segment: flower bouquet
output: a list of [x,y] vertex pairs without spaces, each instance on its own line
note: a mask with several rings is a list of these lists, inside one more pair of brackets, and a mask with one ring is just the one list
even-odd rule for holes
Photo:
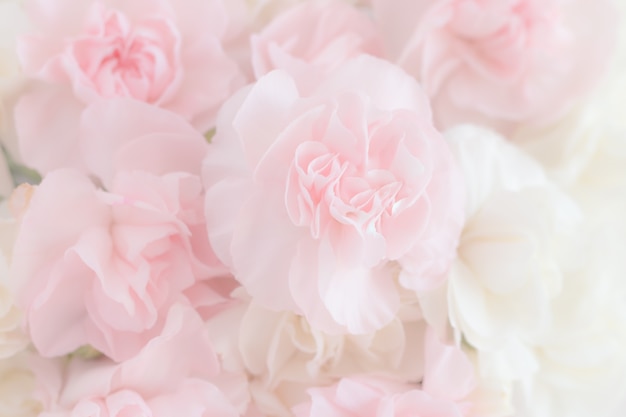
[[618,20],[626,5],[605,0],[1,0],[0,5],[0,196],[0,417],[624,417],[626,406],[626,125],[622,105],[626,90],[626,38]]

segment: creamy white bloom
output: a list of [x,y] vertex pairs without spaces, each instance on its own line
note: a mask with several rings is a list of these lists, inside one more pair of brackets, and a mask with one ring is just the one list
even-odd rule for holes
[[[551,304],[561,290],[568,245],[580,220],[580,211],[574,202],[547,179],[540,165],[496,134],[478,127],[462,126],[449,130],[446,135],[465,177],[467,190],[465,225],[446,288],[435,293],[420,295],[426,316],[438,326],[445,322],[440,318],[447,313],[451,324],[478,353],[480,372],[486,378],[513,380],[528,376],[537,370],[538,365],[531,347],[549,330],[553,320]],[[447,304],[447,312],[441,308]]]
[[[497,136],[478,128],[460,127],[446,134],[467,178],[468,192],[467,222],[447,287],[439,291],[438,302],[447,305],[450,323],[468,343],[479,373],[479,379],[486,389],[479,393],[481,399],[491,398],[503,401],[485,402],[486,414],[506,411],[507,405],[515,409],[515,417],[606,416],[626,395],[626,368],[626,267],[622,256],[626,251],[626,145],[626,134],[600,129],[585,157],[578,162],[574,175],[560,188],[550,181],[537,162]],[[422,294],[427,316],[441,320],[436,302]]]
[[304,317],[288,312],[273,312],[247,301],[243,301],[208,323],[209,332],[226,370],[235,372],[244,370],[249,376],[251,393],[256,407],[263,415],[280,416],[291,416],[290,408],[306,399],[305,391],[308,387],[329,384],[342,377],[364,373],[384,376],[403,382],[417,382],[423,377],[423,339],[426,326],[415,304],[405,304],[396,319],[376,333],[364,335],[336,335],[324,333],[310,326]]
[[597,228],[591,227],[585,233],[585,242],[583,246],[584,260],[577,270],[567,274],[561,294],[553,301],[552,310],[554,319],[549,332],[534,349],[541,371],[517,384],[515,404],[518,410],[516,416],[537,417],[565,416],[572,417],[606,416],[626,400],[626,321],[623,277],[626,269],[622,263],[625,246],[623,235],[620,243],[611,239]]

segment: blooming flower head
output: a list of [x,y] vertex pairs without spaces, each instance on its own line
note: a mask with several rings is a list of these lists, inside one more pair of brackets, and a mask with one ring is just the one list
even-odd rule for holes
[[[26,5],[33,26],[39,30],[23,37],[18,46],[22,65],[27,76],[38,81],[18,105],[16,118],[22,156],[28,164],[43,172],[62,167],[81,167],[79,162],[45,150],[60,147],[71,153],[80,148],[77,131],[82,112],[90,103],[103,98],[130,98],[174,111],[203,133],[213,127],[219,106],[243,83],[239,68],[223,49],[221,40],[226,31],[228,15],[221,0],[200,1],[196,0],[153,2],[149,1],[90,1],[70,2],[59,0],[45,3],[38,0],[31,0]],[[56,109],[53,117],[48,116]]]
[[[218,124],[218,130],[204,164],[204,181],[207,188],[206,211],[209,236],[216,253],[259,304],[267,308],[292,311],[303,314],[315,325],[327,331],[370,332],[392,321],[399,304],[397,281],[402,259],[415,251],[427,264],[434,259],[446,259],[454,250],[462,222],[462,188],[450,153],[440,134],[432,127],[427,99],[413,80],[391,64],[365,56],[349,62],[321,84],[313,96],[302,96],[291,78],[285,72],[272,72],[228,102]],[[402,277],[407,286],[435,284],[439,278],[433,269]]]
[[[66,354],[83,345],[89,344],[117,361],[131,357],[161,331],[166,315],[173,304],[181,302],[193,305],[206,305],[196,291],[205,280],[222,275],[224,270],[211,251],[205,231],[203,208],[204,195],[199,173],[206,146],[204,139],[184,122],[166,111],[137,102],[105,100],[89,108],[84,118],[100,120],[102,130],[94,120],[89,126],[109,141],[95,139],[85,144],[86,155],[95,160],[92,167],[106,191],[97,186],[90,178],[77,170],[61,169],[48,173],[37,187],[23,216],[15,246],[11,280],[17,294],[18,305],[25,310],[29,335],[38,351],[46,357]],[[117,123],[105,127],[112,114]]]
[[433,100],[436,119],[439,125],[447,127],[460,122],[473,122],[486,123],[498,129],[509,130],[521,122],[546,123],[564,114],[579,97],[589,91],[606,67],[615,39],[616,22],[613,8],[609,1],[507,0],[442,0],[434,1],[376,0],[374,9],[387,40],[388,52],[391,58],[420,80]]

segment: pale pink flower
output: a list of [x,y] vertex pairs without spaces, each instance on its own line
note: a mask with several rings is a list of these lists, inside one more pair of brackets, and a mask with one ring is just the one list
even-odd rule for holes
[[[203,178],[207,188],[206,211],[209,236],[217,256],[227,265],[259,305],[275,310],[289,310],[303,315],[315,326],[330,332],[368,333],[385,326],[393,319],[400,304],[397,283],[400,272],[397,264],[410,255],[430,265],[436,259],[448,259],[455,248],[463,217],[463,189],[450,152],[441,135],[431,126],[429,103],[413,79],[393,65],[369,56],[363,56],[347,63],[323,82],[312,97],[302,96],[290,76],[282,71],[273,71],[226,103],[217,131],[204,165]],[[406,272],[400,278],[405,287],[418,287],[439,284],[443,270],[425,268],[418,273]]]
[[615,42],[616,26],[615,10],[608,0],[591,1],[585,0],[560,1],[556,0],[374,0],[374,10],[385,36],[389,57],[419,79],[434,102],[436,121],[443,127],[466,121],[488,123],[497,128],[506,130],[521,122],[544,123],[562,115],[582,95],[588,92],[606,66]]
[[306,83],[312,90],[320,79],[349,59],[364,53],[378,56],[382,55],[382,43],[371,20],[366,14],[351,6],[341,2],[313,1],[300,4],[280,14],[258,34],[251,36],[251,56],[254,73],[257,78],[274,69],[282,69],[288,72],[298,80],[299,87]]
[[171,110],[190,122],[203,133],[213,127],[217,111],[221,105],[243,81],[237,65],[223,50],[221,40],[225,33],[228,17],[221,0],[130,1],[108,0],[54,1],[29,0],[26,5],[32,25],[40,31],[22,38],[18,49],[26,76],[39,81],[18,105],[16,117],[21,152],[25,162],[44,173],[55,168],[70,166],[69,161],[59,157],[58,152],[46,152],[50,148],[59,148],[66,152],[75,152],[78,125],[83,109],[95,100],[102,98],[129,98]]
[[12,278],[17,293],[18,305],[24,309],[29,335],[38,351],[45,356],[64,355],[87,343],[117,361],[127,359],[135,354],[162,330],[167,312],[174,303],[202,304],[204,281],[223,274],[223,270],[212,254],[206,235],[203,214],[203,192],[199,177],[186,172],[173,172],[157,175],[144,171],[119,172],[112,180],[108,192],[97,189],[87,177],[74,170],[57,170],[48,174],[37,188],[24,215],[14,251]]
[[192,310],[176,305],[170,311],[163,333],[154,339],[152,343],[140,351],[137,356],[121,364],[105,359],[87,361],[75,359],[65,367],[61,365],[40,364],[36,368],[41,395],[45,400],[41,417],[81,417],[104,416],[117,417],[128,416],[147,417],[196,416],[237,417],[239,414],[223,393],[210,381],[219,371],[219,366],[206,334],[203,330],[201,321]]
[[202,136],[176,114],[131,99],[110,99],[94,102],[82,113],[81,126],[80,158],[95,178],[108,192],[98,189],[87,176],[77,171],[63,170],[50,172],[37,189],[23,217],[15,252],[12,277],[21,305],[25,310],[29,333],[36,347],[46,356],[61,355],[88,343],[117,360],[131,356],[160,331],[171,303],[183,300],[197,309],[202,316],[208,316],[227,299],[232,286],[224,269],[214,256],[207,239],[203,211],[203,190],[198,174],[208,145]]

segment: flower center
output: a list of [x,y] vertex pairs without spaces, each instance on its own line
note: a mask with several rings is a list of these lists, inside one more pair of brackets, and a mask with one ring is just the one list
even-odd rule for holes
[[74,40],[71,45],[71,54],[84,76],[84,81],[101,96],[109,98],[114,97],[128,97],[151,103],[160,101],[177,77],[177,47],[179,36],[175,30],[166,20],[157,18],[147,19],[132,25],[126,16],[116,11],[107,11],[99,14],[97,19],[91,23],[87,34]]
[[403,186],[389,171],[373,169],[362,174],[351,162],[343,160],[342,156],[329,150],[323,142],[305,142],[298,147],[295,158],[290,171],[286,198],[288,210],[292,221],[299,226],[310,225],[312,237],[319,238],[323,225],[332,220],[344,225],[352,226],[362,235],[379,232],[382,215],[393,215],[396,198]]

